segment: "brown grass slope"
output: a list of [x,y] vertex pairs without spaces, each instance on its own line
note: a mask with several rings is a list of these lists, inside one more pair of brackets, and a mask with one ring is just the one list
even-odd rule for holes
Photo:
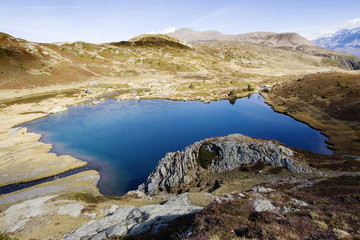
[[130,40],[116,43],[96,44],[81,42],[60,45],[36,43],[14,38],[5,34],[1,34],[0,49],[0,89],[37,88],[35,87],[86,81],[91,77],[95,78],[108,77],[120,78],[151,74],[166,75],[172,75],[180,78],[192,76],[219,81],[246,79],[253,82],[254,78],[260,80],[267,80],[275,76],[280,77],[302,74],[310,71],[341,70],[356,68],[357,64],[344,64],[344,62],[351,63],[356,61],[348,55],[333,52],[325,54],[314,50],[286,50],[257,44],[225,41],[221,42],[202,44],[191,46],[167,35],[141,35]]
[[330,146],[336,150],[336,154],[347,154],[360,155],[360,72],[345,73],[331,72],[329,73],[319,73],[310,75],[275,86],[269,93],[265,94],[267,100],[278,112],[284,112],[297,119],[308,123],[313,127],[322,130],[324,134],[330,137]]

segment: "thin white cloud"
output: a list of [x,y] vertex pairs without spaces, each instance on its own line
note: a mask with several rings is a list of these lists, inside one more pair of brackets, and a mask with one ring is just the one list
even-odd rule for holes
[[72,9],[80,9],[85,7],[79,6],[37,6],[35,7],[20,7],[20,9],[63,9],[67,8]]
[[170,26],[166,28],[161,31],[161,33],[167,34],[168,33],[175,32],[176,28],[175,26]]
[[158,34],[156,33],[166,34],[168,33],[175,32],[176,28],[175,26],[169,26],[159,31],[155,31],[153,30],[148,33],[150,34]]
[[345,21],[337,22],[325,25],[309,26],[300,28],[296,28],[287,30],[289,32],[296,32],[300,34],[306,38],[312,40],[314,40],[321,37],[325,37],[335,33],[340,30],[343,29],[352,29],[358,27],[360,27],[360,18],[356,18],[348,21]]

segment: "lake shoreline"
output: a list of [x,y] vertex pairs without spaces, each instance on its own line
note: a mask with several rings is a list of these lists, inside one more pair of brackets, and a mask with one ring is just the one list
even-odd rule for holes
[[[33,101],[21,103],[21,93],[5,94],[1,96],[7,96],[7,99],[18,99],[18,102],[5,107],[0,112],[0,121],[3,123],[0,130],[1,134],[0,137],[6,141],[9,137],[8,131],[21,124],[45,117],[49,115],[48,111],[57,108],[65,108],[68,106],[74,106],[85,103],[92,104],[97,104],[106,98],[106,95],[111,98],[115,98],[120,101],[122,100],[145,99],[164,99],[174,101],[201,101],[205,103],[212,101],[225,100],[230,100],[228,94],[222,91],[212,96],[208,96],[204,97],[199,94],[187,93],[187,95],[180,97],[173,93],[169,93],[166,89],[168,86],[159,80],[159,84],[154,84],[150,86],[145,84],[141,81],[136,81],[132,84],[131,89],[125,89],[126,91],[122,88],[118,89],[115,87],[111,88],[107,85],[105,87],[94,84],[93,79],[85,83],[62,86],[56,86],[34,90],[35,94],[41,94],[41,92],[58,91],[58,95],[43,99],[39,102]],[[280,111],[270,103],[266,94],[261,93],[265,98],[265,102],[271,106],[276,111],[289,116],[297,120],[297,118],[288,113]],[[328,137],[321,128],[314,127],[305,120],[299,120],[312,128],[321,132]],[[247,97],[251,92],[244,92],[238,91],[235,98]],[[52,147],[50,144],[46,150],[36,151],[31,154],[36,155],[40,153],[48,153]],[[71,91],[75,95],[67,96],[60,92],[65,91]],[[118,90],[123,91],[123,94],[116,96],[112,94]],[[138,91],[135,89],[143,89],[149,87],[150,91]],[[32,143],[41,142],[40,137]],[[22,135],[27,136],[32,133],[25,133]],[[39,178],[35,178],[26,181],[33,181]],[[165,82],[170,81],[165,76]],[[60,171],[51,176],[62,173]],[[164,78],[164,76],[158,76],[158,78]],[[89,93],[83,93],[87,91]],[[18,147],[14,145],[12,147]],[[73,165],[71,168],[75,168]]]
[[317,153],[332,154],[332,152],[327,150],[325,142],[326,138],[317,131],[285,115],[276,113],[264,102],[264,98],[255,93],[249,97],[238,99],[236,103],[225,100],[205,104],[198,101],[191,101],[183,102],[158,99],[152,100],[147,99],[139,101],[134,100],[118,101],[111,99],[104,101],[100,104],[95,106],[87,104],[69,108],[67,112],[22,125],[32,132],[43,134],[43,142],[53,144],[52,152],[61,155],[67,154],[92,164],[97,163],[99,172],[101,176],[98,187],[104,195],[119,196],[131,190],[135,190],[148,176],[157,162],[169,152],[179,151],[196,141],[212,137],[224,136],[229,134],[238,133],[261,139],[273,139],[293,148],[300,148]]

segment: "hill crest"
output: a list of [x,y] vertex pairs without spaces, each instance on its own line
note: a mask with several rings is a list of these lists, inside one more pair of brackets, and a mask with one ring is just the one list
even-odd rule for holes
[[196,31],[192,29],[188,28],[182,28],[172,33],[167,34],[169,35],[190,43],[197,43],[213,41],[225,41],[246,42],[263,45],[275,47],[286,47],[295,48],[302,45],[311,46],[315,46],[315,44],[296,33],[284,33],[262,32],[254,32],[242,34],[233,35],[229,34],[223,34],[218,31]]

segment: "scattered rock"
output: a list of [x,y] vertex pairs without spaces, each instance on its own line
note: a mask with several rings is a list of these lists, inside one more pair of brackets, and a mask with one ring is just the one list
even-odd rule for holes
[[339,229],[334,228],[333,230],[334,232],[340,239],[345,238],[350,236],[352,235],[347,232]]
[[130,191],[125,194],[125,196],[131,196],[137,198],[139,198],[146,199],[148,196],[142,192],[138,190],[132,190],[134,191]]
[[183,206],[187,206],[187,207],[192,205],[188,197],[189,197],[189,193],[186,193],[179,195],[168,200],[164,205],[170,205]]
[[117,205],[112,205],[109,209],[105,209],[104,212],[106,216],[107,214],[107,216],[112,214],[120,207]]
[[136,96],[133,98],[137,101],[139,101],[140,100],[140,96]]
[[251,191],[253,192],[266,193],[273,192],[274,190],[274,189],[262,187],[254,187],[256,188],[252,188]]
[[94,101],[90,103],[93,105],[97,105],[101,103],[100,101]]
[[89,88],[88,87],[85,89],[85,93],[87,94],[91,94],[94,92]]
[[127,234],[132,235],[139,234],[147,232],[156,233],[161,229],[181,215],[188,214],[193,214],[198,212],[203,208],[190,205],[177,205],[187,199],[188,194],[182,194],[176,199],[169,201],[163,205],[149,205],[137,208],[132,206],[117,209],[113,214],[96,221],[92,221],[65,235],[63,239],[71,240],[72,239],[103,239],[112,236],[119,236]]
[[301,200],[298,200],[293,198],[291,199],[294,204],[298,206],[307,207],[310,205],[305,202]]
[[256,198],[254,202],[254,207],[257,212],[268,211],[269,211],[273,212],[277,210],[277,209],[269,200],[265,199]]
[[88,217],[92,219],[96,218],[97,214],[98,213],[86,213],[88,212],[85,213],[83,214],[88,216]]
[[71,203],[60,207],[58,211],[58,214],[61,215],[68,215],[75,218],[79,216],[84,208],[84,206],[82,204],[78,203]]
[[280,211],[284,213],[288,213],[292,212],[292,209],[288,207],[284,206],[283,205],[280,209]]
[[304,80],[312,74],[306,74],[303,76],[298,78],[297,81],[299,82]]
[[67,111],[67,107],[62,107],[58,106],[46,112],[49,114],[52,114],[60,112]]
[[5,223],[7,227],[1,231],[4,232],[16,232],[22,229],[27,223],[30,219],[39,215],[43,213],[44,210],[42,208],[45,203],[45,202],[57,196],[45,196],[47,197],[43,197],[31,200],[28,200],[19,204],[12,205],[12,206],[7,209],[4,213],[4,217],[3,218]]
[[238,196],[243,198],[244,196],[245,198],[245,195],[241,193],[238,193]]

